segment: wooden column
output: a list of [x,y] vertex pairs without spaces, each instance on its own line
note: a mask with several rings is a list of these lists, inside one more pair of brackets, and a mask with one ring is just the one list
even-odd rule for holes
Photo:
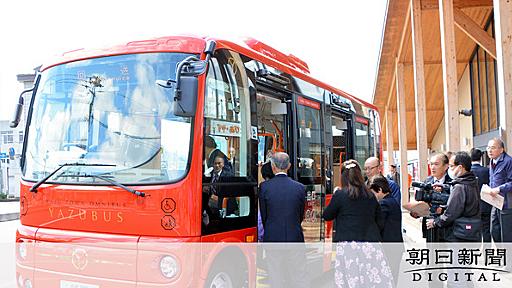
[[393,113],[390,108],[391,107],[386,107],[385,113],[386,127],[386,143],[388,159],[388,165],[394,164],[393,149],[394,149],[393,126]]
[[415,100],[417,146],[419,161],[419,178],[423,180],[428,177],[428,170],[427,166],[428,156],[427,131],[426,118],[426,103],[425,88],[424,65],[422,34],[421,1],[419,0],[412,0],[411,7],[411,16],[413,56],[414,74]]
[[457,70],[455,44],[453,9],[453,0],[439,0],[440,27],[441,33],[442,63],[443,61],[443,81],[444,99],[446,142],[446,146],[449,151],[456,152],[460,150],[460,133],[458,107]]
[[505,149],[510,153],[512,150],[512,113],[510,113],[510,107],[512,107],[512,24],[510,19],[512,19],[512,2],[509,0],[494,0],[494,10],[497,51],[498,81],[500,124],[502,130],[503,140],[505,140]]
[[407,149],[408,151],[407,142],[407,126],[406,111],[404,77],[404,65],[398,62],[398,58],[396,58],[395,66],[396,82],[397,105],[398,111],[398,130],[399,140],[400,162],[400,185],[402,196],[402,205],[409,201],[408,188]]

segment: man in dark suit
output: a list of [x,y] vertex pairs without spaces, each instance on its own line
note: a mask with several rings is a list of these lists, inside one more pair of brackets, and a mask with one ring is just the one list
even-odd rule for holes
[[213,137],[209,136],[205,136],[204,144],[204,148],[206,163],[205,172],[206,170],[208,174],[209,173],[208,169],[213,167],[214,163],[216,157],[221,156],[224,160],[225,166],[224,170],[229,170],[233,172],[232,164],[231,163],[225,154],[219,149],[217,149],[217,145]]
[[488,155],[491,160],[489,174],[490,177],[489,182],[491,196],[496,197],[498,194],[504,197],[503,209],[501,210],[494,207],[492,208],[491,217],[491,231],[492,237],[495,242],[512,242],[512,158],[504,151],[504,144],[502,140],[498,138],[494,138],[488,142],[487,151]]
[[212,170],[204,174],[203,183],[209,183],[211,184],[203,187],[202,205],[203,207],[203,228],[206,228],[212,219],[216,219],[223,218],[232,214],[236,214],[239,209],[238,203],[235,197],[228,197],[226,203],[224,203],[225,195],[224,187],[217,185],[218,183],[227,182],[233,177],[233,173],[229,170],[225,169],[225,161],[221,155],[215,158]]
[[[274,154],[271,160],[272,169],[275,175],[275,177],[262,183],[259,198],[261,216],[264,227],[264,232],[263,242],[304,242],[304,237],[301,225],[304,215],[306,194],[304,185],[291,179],[287,176],[287,172],[290,167],[290,163],[289,156],[285,153],[279,152]],[[266,244],[269,279],[271,287],[308,287],[306,275],[306,261],[303,249],[300,245],[284,245]],[[287,272],[286,273],[286,269],[291,269]]]
[[262,183],[259,198],[262,220],[265,231],[264,242],[304,242],[304,237],[301,225],[304,215],[305,202],[306,194],[304,185],[291,179],[287,176],[287,172],[290,167],[289,156],[285,153],[279,152],[274,155],[271,161],[272,169],[276,177]]
[[[431,170],[431,176],[428,176],[423,182],[426,184],[444,184],[448,183],[452,181],[451,177],[447,173],[449,166],[449,159],[446,154],[440,153],[436,153],[431,155],[429,163]],[[445,242],[444,233],[445,229],[437,227],[433,227],[432,229],[427,229],[427,217],[423,217],[422,222],[422,230],[423,238],[426,238],[427,246],[430,250],[434,248],[430,243],[435,242]],[[428,286],[431,288],[438,287],[444,287],[441,281],[433,280],[435,281],[428,282]],[[439,186],[433,189],[438,192],[442,191]],[[442,214],[442,211],[437,211],[437,218]],[[411,212],[411,216],[418,219],[418,216]],[[439,275],[435,274],[431,278],[438,279]]]
[[[477,177],[478,185],[478,192],[480,192],[482,187],[484,184],[489,185],[489,167],[483,167],[480,163],[483,152],[480,149],[472,148],[470,152],[471,156],[472,163],[471,170]],[[491,242],[490,221],[492,205],[489,204],[482,200],[480,200],[480,206],[482,226],[482,237],[484,242]]]
[[[370,157],[365,161],[364,166],[365,174],[368,179],[378,175],[382,175],[382,164],[379,159],[380,158],[374,157]],[[387,178],[385,179],[388,179],[388,185],[390,186],[391,192],[391,196],[397,201],[398,205],[402,206],[401,201],[401,195],[400,188],[397,183]]]
[[225,194],[222,188],[227,188],[225,187],[221,187],[215,184],[226,182],[232,177],[234,176],[232,172],[226,168],[226,163],[223,157],[220,155],[214,159],[213,168],[210,174],[210,181],[212,185],[210,187],[210,195],[212,202],[210,206],[214,208],[214,212],[218,212],[219,216],[223,218],[230,215],[235,213],[238,209],[238,204],[235,197],[231,197],[227,198],[227,202],[224,204]]
[[388,174],[387,178],[393,181],[399,186],[400,186],[400,175],[397,169],[397,165],[395,164],[391,164],[390,167],[390,174]]
[[[441,153],[436,153],[431,156],[430,160],[430,164],[432,175],[427,177],[424,182],[426,184],[444,184],[449,182],[452,180],[447,173],[449,166],[449,159],[445,154]],[[422,228],[423,236],[427,242],[444,242],[444,232],[442,228],[434,227],[433,229],[427,230],[426,223],[426,219],[425,216],[422,220]],[[412,213],[411,214],[412,217],[416,218],[419,216]],[[439,216],[443,211],[438,211]],[[439,192],[442,190],[435,188]]]

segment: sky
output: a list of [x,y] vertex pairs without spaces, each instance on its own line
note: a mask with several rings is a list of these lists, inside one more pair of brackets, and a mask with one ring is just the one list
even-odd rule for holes
[[313,77],[367,101],[371,101],[378,62],[387,0],[330,1],[326,0],[307,1],[279,0],[244,1],[220,0],[215,1],[193,0],[155,0],[133,1],[99,0],[76,1],[48,0],[21,0],[5,2],[0,13],[0,120],[11,119],[19,94],[24,88],[16,81],[16,75],[33,73],[33,69],[42,64],[49,64],[48,60],[64,52],[80,48],[99,48],[131,41],[178,34],[190,34],[229,38],[238,37],[253,37],[287,54],[293,54],[308,63]]

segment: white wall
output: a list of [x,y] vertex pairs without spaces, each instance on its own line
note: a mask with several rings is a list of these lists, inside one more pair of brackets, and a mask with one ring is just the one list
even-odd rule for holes
[[[459,110],[464,109],[471,109],[471,92],[470,79],[469,66],[468,64],[461,79],[458,84]],[[461,141],[460,146],[462,151],[469,151],[473,146],[473,134],[472,117],[460,115],[459,117],[460,133],[460,137]],[[447,152],[442,149],[442,144],[446,144],[446,137],[445,128],[444,117],[440,124],[434,137],[431,144],[431,150],[438,152]],[[457,152],[456,150],[451,152]]]

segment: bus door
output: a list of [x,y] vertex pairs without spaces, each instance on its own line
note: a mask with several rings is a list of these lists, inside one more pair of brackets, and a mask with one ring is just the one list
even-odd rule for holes
[[341,166],[343,162],[353,158],[354,156],[352,131],[352,115],[348,113],[333,110],[331,119],[332,145],[332,176],[331,180],[332,184],[332,190],[328,194],[332,193],[336,187],[341,187]]
[[322,114],[322,103],[316,101],[302,96],[297,96],[296,101],[296,114],[297,119],[296,123],[297,147],[296,164],[297,169],[296,173],[298,181],[305,185],[307,193],[305,215],[302,225],[306,242],[318,242],[323,239],[322,218],[322,197],[325,193],[325,167],[326,163],[325,158],[323,127]]
[[[326,106],[326,111],[324,114],[324,119],[325,127],[324,131],[325,139],[326,163],[326,177],[325,181],[326,193],[323,203],[324,210],[329,203],[336,187],[341,187],[341,166],[344,161],[353,158],[353,152],[352,145],[353,141],[352,126],[352,114]],[[324,242],[332,242],[333,232],[333,221],[323,222],[322,227],[324,238]],[[327,267],[330,262],[324,260],[324,266]],[[327,248],[326,255],[329,252]]]
[[[237,53],[229,50],[221,49],[215,52],[209,63],[206,79],[204,114],[203,159],[201,223],[201,230],[204,242],[215,242],[224,237],[237,238],[243,241],[252,241],[256,240],[257,202],[256,196],[257,182],[257,164],[256,160],[257,142],[257,126],[253,104],[256,100],[254,81],[250,79],[251,74],[246,71],[244,64],[248,61]],[[217,235],[223,233],[221,237]]]
[[257,101],[257,119],[258,127],[257,131],[258,139],[258,162],[259,164],[258,183],[268,179],[270,171],[270,154],[277,152],[285,152],[289,154],[292,167],[289,172],[289,175],[292,176],[294,172],[294,167],[292,155],[293,151],[290,146],[292,142],[290,123],[292,123],[292,118],[291,95],[282,91],[273,90],[264,86],[258,86],[256,95]]

